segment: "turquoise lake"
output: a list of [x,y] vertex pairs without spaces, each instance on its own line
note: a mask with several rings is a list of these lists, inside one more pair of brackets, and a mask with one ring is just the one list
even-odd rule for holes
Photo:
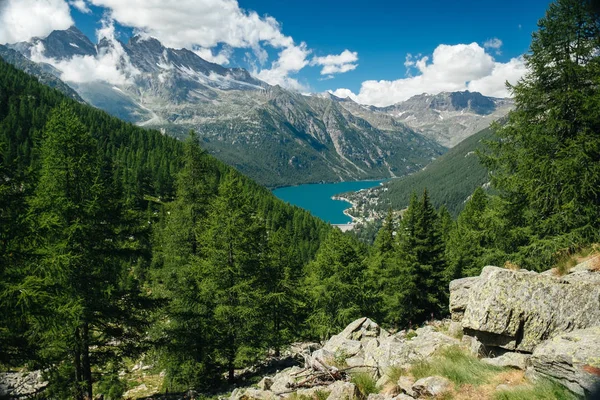
[[306,184],[297,186],[285,187],[273,190],[274,195],[284,201],[310,211],[313,215],[333,224],[345,224],[351,222],[351,218],[342,213],[352,205],[346,201],[332,200],[332,196],[339,194],[378,186],[383,180],[376,181],[361,181],[315,184]]

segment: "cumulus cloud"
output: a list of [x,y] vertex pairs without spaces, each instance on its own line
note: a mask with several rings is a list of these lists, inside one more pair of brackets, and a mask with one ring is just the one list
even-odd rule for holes
[[296,73],[306,66],[308,62],[307,58],[311,52],[303,41],[299,46],[289,46],[279,53],[279,58],[272,65],[270,69],[263,69],[259,71],[255,71],[256,76],[260,79],[272,85],[279,85],[299,91],[307,91],[307,88],[296,79],[290,77],[289,75]]
[[469,82],[468,86],[468,90],[472,91],[476,91],[488,96],[501,98],[510,97],[511,94],[506,87],[506,83],[507,81],[515,85],[527,72],[527,68],[523,57],[512,58],[508,63],[495,63],[495,66],[491,74],[480,79]]
[[90,9],[84,0],[70,0],[68,3],[79,11],[86,14],[91,14],[91,10]]
[[489,39],[484,43],[484,47],[487,48],[495,49],[499,49],[502,47],[503,43],[500,39],[496,38],[491,38],[493,39]]
[[339,73],[344,73],[356,69],[359,64],[355,64],[358,60],[358,53],[346,49],[340,55],[330,55],[319,57],[314,57],[310,64],[313,65],[323,66],[321,71],[321,75],[329,75]]
[[454,91],[469,90],[478,91],[485,95],[500,97],[506,97],[508,93],[504,87],[506,80],[514,84],[526,71],[525,64],[522,58],[516,58],[506,63],[499,63],[480,46],[476,43],[469,44],[440,45],[434,50],[431,60],[428,56],[424,56],[419,59],[412,56],[407,57],[405,64],[410,68],[417,70],[417,75],[392,81],[383,80],[379,81],[372,80],[363,82],[358,95],[347,89],[339,89],[330,92],[339,97],[348,97],[362,104],[381,106],[387,106],[407,99],[415,95],[423,93],[435,94],[445,91]]
[[[114,19],[121,24],[132,27],[139,33],[143,33],[157,38],[167,47],[194,49],[195,53],[208,60],[225,65],[229,63],[233,52],[229,50],[222,50],[215,54],[213,48],[220,44],[230,49],[241,48],[249,49],[245,57],[255,56],[250,62],[254,74],[268,83],[281,85],[296,90],[305,89],[298,81],[290,76],[298,72],[309,64],[306,58],[310,51],[304,43],[297,44],[293,38],[284,34],[278,21],[270,16],[260,16],[255,12],[242,9],[236,0],[84,0],[89,3],[106,8]],[[318,57],[315,64],[323,67],[321,73],[325,75],[345,72],[356,69],[357,54],[347,50],[339,55]],[[269,55],[264,46],[269,46],[279,51],[279,58],[266,67]]]
[[70,13],[69,5],[63,0],[6,0],[0,3],[0,44],[11,43],[30,40],[33,37],[44,37],[51,33],[53,30],[68,29],[73,23]]
[[44,62],[54,66],[61,72],[61,79],[68,82],[83,83],[97,81],[104,81],[114,85],[123,85],[131,83],[133,78],[140,73],[131,64],[128,56],[120,43],[116,38],[114,24],[108,20],[104,20],[101,28],[96,31],[98,40],[107,39],[111,46],[102,48],[96,56],[89,55],[83,56],[76,56],[68,60],[58,60],[45,57],[44,52],[43,44],[39,43],[32,51],[32,60],[36,62]]
[[484,44],[484,48],[489,49],[494,49],[497,55],[501,55],[502,53],[500,49],[502,47],[503,43],[500,39],[496,38],[491,38],[493,39],[488,39]]
[[205,48],[212,48],[221,42],[236,48],[251,48],[262,42],[266,42],[276,47],[287,47],[293,44],[292,38],[284,35],[278,22],[270,16],[260,16],[255,12],[241,9],[236,0],[87,0],[95,5],[104,7],[109,9],[112,17],[120,23],[137,29],[157,38],[167,46],[177,48],[191,48],[196,45]]
[[233,54],[233,50],[230,46],[226,46],[220,50],[216,55],[211,48],[197,48],[193,50],[194,53],[207,61],[222,65],[229,65],[230,59]]

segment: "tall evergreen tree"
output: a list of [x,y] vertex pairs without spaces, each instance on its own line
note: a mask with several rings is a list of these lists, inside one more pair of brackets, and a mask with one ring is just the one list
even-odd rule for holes
[[365,252],[360,243],[351,236],[343,233],[338,229],[333,229],[321,246],[314,261],[307,266],[307,275],[305,283],[310,301],[310,314],[308,321],[313,335],[324,338],[345,327],[349,322],[363,315],[370,315],[371,307],[371,295],[367,290],[366,277]]
[[261,305],[264,289],[260,284],[261,270],[266,251],[264,222],[253,210],[248,191],[238,174],[232,171],[225,178],[219,188],[219,193],[210,206],[206,230],[202,238],[202,254],[199,264],[199,284],[202,301],[209,305],[213,311],[212,320],[216,340],[215,347],[217,356],[222,359],[228,375],[229,382],[234,382],[234,370],[243,360],[249,349],[255,349],[259,347],[264,335],[261,310]]
[[138,298],[134,281],[127,283],[128,270],[123,267],[128,255],[122,246],[125,239],[121,224],[121,212],[116,194],[107,188],[96,142],[67,105],[63,104],[54,111],[46,126],[41,150],[42,166],[39,183],[31,200],[31,222],[35,224],[39,247],[38,261],[31,266],[21,288],[31,296],[26,300],[37,305],[32,321],[31,334],[39,341],[42,359],[50,369],[52,383],[69,382],[68,387],[53,387],[58,391],[66,389],[76,399],[92,398],[92,365],[100,365],[114,354],[114,346],[107,347],[108,342],[121,341],[122,346],[128,344],[127,337],[136,332],[133,323]]
[[426,189],[419,201],[414,193],[408,208],[403,216],[399,238],[399,257],[405,257],[412,254],[418,266],[415,278],[417,282],[415,292],[411,293],[409,297],[416,306],[418,323],[432,316],[439,316],[445,308],[447,292],[447,283],[444,276],[445,265],[444,252],[444,244],[441,236],[438,216],[430,201]]
[[490,143],[491,151],[483,158],[492,174],[492,182],[507,202],[503,218],[509,219],[515,228],[529,227],[529,246],[523,247],[523,251],[543,262],[536,249],[548,249],[551,255],[558,249],[572,246],[576,243],[595,241],[599,239],[600,193],[597,189],[600,184],[600,60],[597,53],[600,46],[600,18],[589,1],[573,0],[556,0],[549,7],[545,16],[538,22],[539,30],[533,34],[530,52],[524,56],[529,71],[516,85],[510,87],[515,100],[515,110],[510,114],[508,123],[495,129],[500,140]]
[[302,275],[302,264],[298,254],[297,248],[293,245],[291,235],[285,229],[281,228],[268,234],[268,253],[261,274],[264,280],[261,285],[264,289],[263,305],[264,309],[263,313],[268,326],[266,330],[267,336],[267,345],[275,350],[275,355],[279,357],[282,346],[298,337],[303,323],[304,311],[304,302],[300,292],[300,286]]

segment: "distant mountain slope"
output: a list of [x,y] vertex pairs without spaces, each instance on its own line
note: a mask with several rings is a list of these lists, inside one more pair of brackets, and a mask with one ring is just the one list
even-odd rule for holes
[[35,77],[43,84],[47,85],[60,91],[68,97],[77,101],[82,102],[83,100],[76,91],[69,86],[56,76],[60,73],[55,68],[48,64],[36,63],[29,60],[20,53],[0,44],[0,58],[19,69]]
[[426,187],[434,205],[438,207],[444,204],[455,217],[462,210],[464,203],[477,187],[484,185],[488,182],[488,173],[485,167],[481,165],[475,151],[483,146],[483,142],[492,138],[493,132],[487,128],[465,140],[422,170],[411,175],[389,181],[383,185],[354,195],[349,195],[350,199],[358,205],[352,209],[353,214],[358,215],[367,211],[376,211],[383,215],[390,207],[397,210],[407,207],[413,191],[420,195]]
[[37,52],[59,67],[58,60],[68,60],[74,57],[100,57],[104,54],[119,55],[119,69],[126,79],[118,84],[96,81],[81,83],[68,82],[87,102],[125,120],[181,137],[193,128],[201,135],[204,149],[268,187],[313,182],[368,179],[401,176],[419,170],[446,151],[445,147],[421,135],[401,122],[379,127],[372,124],[366,114],[357,115],[334,99],[303,95],[260,81],[243,69],[231,68],[208,62],[189,50],[167,48],[154,38],[134,36],[126,44],[113,39],[102,39],[95,46],[74,26],[66,31],[56,31],[44,39],[35,38],[31,42],[11,45],[27,56]]
[[390,126],[396,124],[404,124],[414,129],[418,132],[444,146],[453,147],[468,137],[488,127],[490,123],[503,117],[513,108],[512,100],[487,97],[477,92],[463,91],[465,92],[445,92],[434,95],[425,94],[414,96],[403,102],[384,108],[360,105],[348,99],[338,99],[342,105],[355,114],[366,119],[377,127]]

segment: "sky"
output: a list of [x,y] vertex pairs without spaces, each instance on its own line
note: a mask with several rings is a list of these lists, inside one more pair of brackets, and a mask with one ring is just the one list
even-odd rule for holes
[[[363,104],[384,106],[405,100],[416,94],[463,90],[478,91],[488,96],[508,97],[505,81],[515,83],[527,70],[522,55],[528,51],[532,33],[549,5],[550,0],[504,0],[500,2],[461,0],[452,1],[432,0],[423,1],[383,0],[45,0],[0,0],[0,43],[12,43],[47,36],[53,29],[65,29],[74,24],[94,42],[103,36],[126,42],[133,33],[155,37],[168,47],[189,49],[207,60],[229,67],[243,67],[262,80],[302,92],[331,92],[341,97],[349,97]],[[69,80],[102,79],[122,83],[127,79],[117,67],[122,52],[97,59],[73,60],[72,64],[50,60]]]

